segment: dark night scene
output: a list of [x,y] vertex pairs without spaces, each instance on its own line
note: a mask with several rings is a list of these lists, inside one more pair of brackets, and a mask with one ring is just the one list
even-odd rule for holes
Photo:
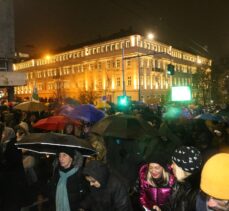
[[180,0],[97,0],[0,0],[0,211],[229,211],[229,40],[229,20],[228,16],[229,2],[225,0],[194,0],[190,1]]

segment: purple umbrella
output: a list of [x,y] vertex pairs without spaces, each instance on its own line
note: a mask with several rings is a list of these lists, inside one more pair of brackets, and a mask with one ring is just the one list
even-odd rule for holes
[[92,123],[96,123],[97,122],[105,116],[105,115],[102,111],[97,109],[92,105],[88,104],[83,104],[85,105],[80,105],[76,107],[71,111],[67,114],[68,117],[74,120],[82,120],[86,122]]
[[62,105],[56,112],[57,115],[60,115],[69,116],[69,112],[70,113],[74,110],[74,106],[70,105],[66,104],[68,105]]

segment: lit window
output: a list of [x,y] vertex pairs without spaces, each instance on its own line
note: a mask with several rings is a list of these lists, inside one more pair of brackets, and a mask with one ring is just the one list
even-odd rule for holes
[[126,48],[129,48],[130,46],[130,41],[126,41]]
[[129,60],[127,60],[127,67],[130,67],[131,65],[131,61]]
[[98,69],[100,70],[102,67],[101,62],[98,62]]
[[116,86],[119,87],[120,87],[120,77],[117,77],[116,81],[117,79],[116,83]]
[[116,68],[120,68],[120,60],[116,60]]
[[132,83],[131,76],[129,76],[127,82],[129,83],[126,85],[131,86]]
[[111,67],[111,61],[107,61],[107,69],[110,69]]

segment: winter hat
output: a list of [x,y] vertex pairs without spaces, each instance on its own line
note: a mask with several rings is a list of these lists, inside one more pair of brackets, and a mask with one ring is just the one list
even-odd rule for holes
[[156,152],[157,153],[154,153],[146,159],[147,163],[156,163],[163,167],[163,168],[167,168],[166,167],[168,163],[168,160],[165,154]]
[[58,149],[58,154],[62,153],[66,153],[67,154],[73,159],[74,159],[75,153],[75,151],[69,147],[60,147],[60,149]]
[[175,150],[175,151],[172,156],[172,161],[174,161],[177,165],[185,171],[191,173],[195,172],[196,170],[200,169],[202,163],[202,159],[200,151],[194,147],[190,146],[182,146]]
[[213,156],[209,159],[208,159],[203,168],[201,175],[201,182],[200,186],[202,191],[211,196],[215,198],[225,200],[229,200],[229,154],[225,153],[220,153]]

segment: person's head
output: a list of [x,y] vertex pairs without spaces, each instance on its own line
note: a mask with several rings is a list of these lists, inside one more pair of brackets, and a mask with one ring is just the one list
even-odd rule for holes
[[74,124],[69,123],[65,125],[64,132],[66,134],[70,134],[74,135],[74,131],[75,127]]
[[163,175],[164,169],[160,164],[156,163],[149,163],[148,169],[148,173],[151,178],[156,179],[160,179]]
[[20,122],[20,124],[16,126],[15,132],[16,134],[16,140],[19,141],[24,137],[24,136],[29,134],[29,130],[28,125],[26,122]]
[[229,154],[225,153],[220,153],[213,156],[208,160],[207,161],[204,166],[201,175],[201,181],[200,186],[201,190],[205,194],[207,201],[207,206],[213,210],[220,211],[229,211],[229,167],[228,169],[229,163]]
[[159,181],[166,184],[167,183],[169,179],[169,175],[167,171],[166,172],[167,166],[167,161],[166,154],[160,153],[162,152],[153,153],[148,159],[147,157],[148,169],[147,176],[147,180],[151,185],[156,186],[157,182]]
[[100,161],[96,160],[91,160],[93,161],[88,162],[85,167],[83,171],[84,174],[86,179],[90,184],[92,187],[99,188],[103,188],[106,186],[109,176],[109,171],[107,165]]
[[59,162],[60,166],[61,167],[65,169],[67,169],[71,167],[72,166],[75,153],[74,150],[67,148],[62,148],[64,149],[60,149],[58,155]]
[[174,175],[178,181],[182,182],[188,177],[194,173],[199,171],[201,167],[202,161],[202,159],[200,151],[194,147],[190,146],[182,146],[175,150],[175,151],[172,156],[172,168]]
[[98,182],[100,181],[98,181],[94,178],[90,176],[85,176],[86,180],[91,184],[89,185],[96,188],[100,188],[101,186],[102,185]]

